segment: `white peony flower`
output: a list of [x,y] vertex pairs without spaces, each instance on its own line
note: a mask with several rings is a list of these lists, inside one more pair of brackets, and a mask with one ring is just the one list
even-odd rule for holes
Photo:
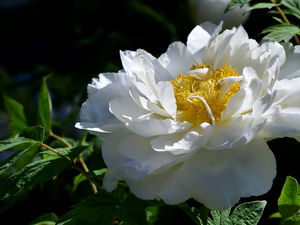
[[238,202],[241,197],[264,194],[271,188],[276,172],[275,159],[265,140],[273,138],[289,136],[300,139],[300,77],[300,46],[284,45],[277,43],[265,43],[260,46],[256,41],[249,38],[242,26],[220,33],[222,23],[218,26],[206,22],[194,28],[188,37],[187,46],[180,42],[172,43],[164,54],[157,59],[144,50],[130,51],[121,51],[120,54],[124,70],[117,73],[103,73],[88,86],[88,99],[82,106],[80,115],[81,121],[76,126],[100,137],[106,137],[102,147],[103,157],[108,168],[103,185],[104,189],[111,191],[116,188],[118,180],[124,180],[136,196],[142,199],[151,199],[160,198],[169,204],[178,204],[192,197],[212,209],[224,210]]

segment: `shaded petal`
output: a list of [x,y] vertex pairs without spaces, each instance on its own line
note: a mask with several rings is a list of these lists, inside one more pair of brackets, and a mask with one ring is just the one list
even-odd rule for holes
[[270,108],[274,101],[276,94],[276,90],[272,90],[272,91],[268,89],[266,94],[262,97],[254,102],[253,105],[253,110],[252,115],[253,117],[260,116],[263,114]]
[[138,95],[138,94],[134,89],[130,89],[130,94],[132,98],[135,102],[138,105],[142,108],[149,111],[149,112],[153,112],[160,115],[165,117],[169,117],[170,116],[165,110],[161,108],[157,105]]
[[231,97],[226,106],[226,108],[223,112],[221,116],[221,121],[224,121],[232,117],[246,112],[252,109],[252,106],[255,101],[261,96],[262,90],[262,81],[254,75],[256,74],[254,70],[248,67],[244,68],[245,80],[247,80],[246,77],[251,75],[252,77],[251,81],[248,87],[246,87],[240,90],[232,97]]
[[126,73],[132,78],[132,61],[136,54],[136,52],[135,51],[131,51],[127,50],[125,51],[121,51],[119,52],[123,67]]
[[167,53],[162,54],[158,59],[161,65],[168,70],[173,78],[174,80],[178,75],[179,71],[181,71],[183,75],[184,74],[190,70],[190,68],[194,62],[195,59],[194,59],[193,55],[189,52],[187,48],[183,43],[179,42],[175,42],[171,44],[170,44],[166,52]]
[[277,90],[277,94],[275,100],[274,106],[279,105],[283,107],[283,108],[296,106],[300,108],[300,78],[295,78],[290,80],[284,79],[279,81],[275,83],[273,89]]
[[291,107],[283,109],[282,110],[280,106],[277,106],[267,111],[263,116],[268,119],[264,127],[263,128],[261,133],[258,134],[262,136],[263,137],[278,137],[280,138],[285,137],[292,134],[297,134],[299,137],[300,131],[300,108],[295,107]]
[[[129,96],[128,87],[118,84],[108,84],[96,92],[93,88],[92,94],[81,107],[80,116],[80,122],[75,125],[78,129],[86,129],[92,131],[94,131],[93,134],[96,132],[100,132],[97,136],[101,135],[101,132],[109,133],[115,131],[117,127],[116,125],[123,125],[109,110],[109,101],[115,98]],[[93,86],[96,87],[96,85]],[[106,126],[106,128],[103,127]]]
[[169,134],[184,131],[190,128],[193,125],[185,121],[186,122],[183,122],[175,121],[171,119],[157,120],[159,119],[153,119],[149,120],[133,120],[131,123],[127,124],[127,128],[133,132],[141,136],[146,137]]
[[275,159],[272,153],[269,149],[266,143],[262,138],[257,137],[246,145],[237,148],[227,149],[224,151],[213,151],[202,149],[193,157],[184,163],[180,169],[181,175],[181,180],[186,190],[193,198],[209,207],[207,208],[218,210],[224,210],[232,206],[239,201],[240,197],[248,197],[252,195],[260,195],[265,193],[271,188],[272,182],[276,174],[276,164]]
[[266,118],[254,118],[241,116],[245,119],[237,124],[235,120],[239,121],[241,119],[238,117],[227,124],[219,125],[217,130],[213,134],[209,142],[205,146],[205,148],[213,150],[221,150],[238,147],[246,144],[252,140],[264,126],[267,120]]
[[285,79],[291,79],[300,76],[300,67],[299,63],[300,55],[300,45],[294,46],[290,43],[289,44],[285,44],[284,46],[286,53],[286,60],[283,66],[281,67],[279,77],[278,79],[280,80]]

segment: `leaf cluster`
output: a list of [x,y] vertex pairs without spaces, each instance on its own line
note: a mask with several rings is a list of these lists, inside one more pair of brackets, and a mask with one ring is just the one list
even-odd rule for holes
[[[300,20],[300,2],[297,0],[282,0],[278,3],[273,0],[271,0],[271,3],[257,3],[248,7],[244,12],[244,14],[255,9],[270,9],[275,7],[277,11],[272,11],[269,13],[274,13],[282,15],[283,20],[277,17],[273,18],[280,23],[280,24],[269,27],[263,30],[260,34],[269,33],[263,37],[263,40],[268,40],[272,42],[278,42],[282,41],[289,42],[294,36],[298,45],[299,41],[297,35],[300,35],[300,29],[299,25],[295,24],[291,24],[285,15],[291,15],[295,17]],[[227,7],[224,12],[226,12],[236,7],[242,7],[247,3],[252,1],[250,0],[231,0]],[[281,6],[286,7],[281,11]]]

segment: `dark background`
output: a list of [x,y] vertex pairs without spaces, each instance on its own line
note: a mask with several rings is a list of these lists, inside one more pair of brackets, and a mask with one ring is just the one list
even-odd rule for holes
[[[7,5],[8,0],[0,0],[0,95],[5,94],[23,104],[30,125],[35,125],[40,121],[37,108],[38,93],[42,80],[42,76],[53,74],[47,81],[53,103],[53,127],[57,134],[77,139],[81,133],[73,127],[81,105],[86,100],[86,85],[101,72],[116,72],[122,68],[118,50],[135,50],[139,48],[144,49],[157,57],[166,51],[169,44],[174,41],[181,41],[185,44],[188,35],[195,25],[191,18],[187,1],[181,0],[166,0],[162,1],[144,0],[116,0],[112,1],[96,0],[35,0],[22,4],[17,0],[15,5]],[[70,187],[65,187],[66,183],[72,184],[72,177],[77,174],[71,169],[59,175],[56,182],[47,182],[42,191],[36,186],[33,191],[25,194],[13,202],[5,200],[0,203],[0,215],[1,221],[11,220],[8,224],[27,224],[44,213],[53,212],[60,216],[67,212],[70,206],[91,193],[85,190],[85,186],[74,193],[70,193]],[[299,180],[299,144],[291,138],[273,140],[269,142],[270,147],[274,153],[277,161],[278,173],[271,190],[266,195],[241,200],[241,202],[253,200],[267,200],[267,206],[259,224],[279,224],[278,220],[267,220],[270,214],[278,211],[277,206],[277,200],[286,177],[290,175]],[[278,23],[270,15],[266,15],[267,10],[258,10],[252,12],[249,20],[244,26],[250,37],[258,41],[263,37],[256,35],[267,27]],[[182,221],[191,222],[184,213],[175,207],[162,207],[157,224],[182,224]],[[1,99],[0,104],[0,138],[7,138],[10,134],[7,128],[9,116]],[[189,200],[190,204],[197,206],[196,202]],[[100,146],[96,151],[100,152]]]

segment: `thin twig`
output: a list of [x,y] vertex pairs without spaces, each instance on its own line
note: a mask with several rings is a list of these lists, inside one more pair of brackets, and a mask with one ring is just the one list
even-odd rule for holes
[[[291,23],[289,21],[283,12],[280,8],[281,7],[277,6],[275,2],[273,1],[275,0],[271,0],[271,1],[275,6],[275,7],[279,12],[283,18],[286,23],[289,24]],[[300,45],[300,42],[296,33],[294,36],[295,42],[296,40],[297,45]]]
[[47,145],[43,143],[41,145],[53,152],[60,156],[62,158],[70,162],[71,162],[71,166],[77,170],[85,176],[88,180],[94,184],[100,189],[101,189],[101,185],[96,182],[88,173],[74,163],[63,155],[54,149]]
[[62,138],[52,133],[48,133],[46,134],[50,137],[52,137],[60,141],[68,147],[74,147]]

